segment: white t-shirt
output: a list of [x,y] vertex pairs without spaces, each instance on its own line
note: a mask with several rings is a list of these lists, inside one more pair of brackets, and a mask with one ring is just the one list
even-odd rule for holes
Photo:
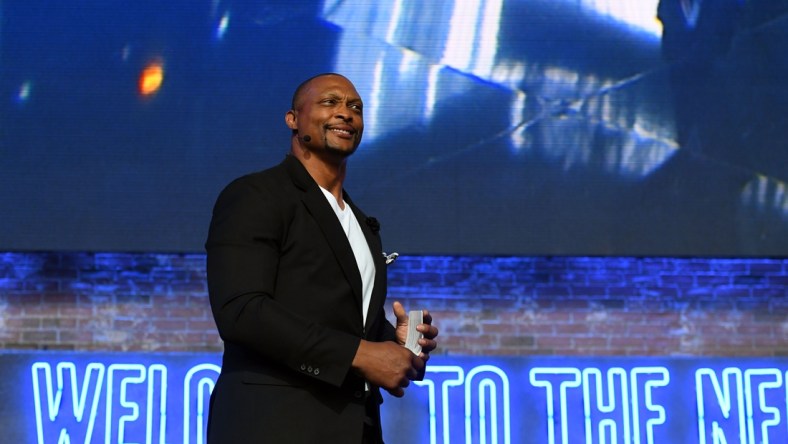
[[352,248],[362,280],[362,290],[363,294],[362,305],[362,310],[364,325],[366,322],[372,291],[374,286],[375,274],[375,268],[374,261],[365,237],[357,220],[350,206],[343,200],[344,210],[340,207],[335,197],[327,190],[320,187],[335,212]]

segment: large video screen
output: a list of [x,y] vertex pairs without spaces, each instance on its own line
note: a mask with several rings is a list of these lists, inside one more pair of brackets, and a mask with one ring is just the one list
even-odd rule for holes
[[283,122],[294,88],[304,79],[320,72],[340,72],[352,80],[365,101],[365,135],[359,150],[350,160],[346,191],[367,214],[380,219],[385,250],[411,254],[785,256],[788,252],[788,21],[785,2],[745,0],[496,0],[382,1],[82,0],[2,1],[0,10],[0,250],[145,251],[202,252],[214,200],[223,186],[236,177],[278,164],[289,150],[289,131]]

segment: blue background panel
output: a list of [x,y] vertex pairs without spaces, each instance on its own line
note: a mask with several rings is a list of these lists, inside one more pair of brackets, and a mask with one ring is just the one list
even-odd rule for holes
[[[784,256],[788,248],[788,152],[783,145],[788,136],[787,4],[782,0],[626,0],[460,0],[422,1],[311,0],[297,1],[229,0],[111,1],[38,0],[0,2],[0,44],[0,249],[18,251],[202,252],[213,203],[221,188],[235,177],[277,164],[289,149],[289,132],[282,119],[299,81],[326,70],[344,73],[355,83],[365,102],[365,140],[352,160],[346,188],[357,203],[383,224],[386,243],[407,254]],[[150,65],[160,66],[164,77],[158,90],[144,95],[138,87],[143,74]]]

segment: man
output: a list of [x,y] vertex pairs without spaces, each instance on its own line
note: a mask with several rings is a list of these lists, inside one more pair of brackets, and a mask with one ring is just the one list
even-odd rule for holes
[[363,132],[363,103],[351,81],[338,74],[321,74],[302,83],[293,95],[292,108],[285,114],[285,123],[292,132],[290,154],[276,167],[237,179],[225,188],[216,202],[206,247],[209,294],[214,317],[225,347],[221,374],[212,393],[207,442],[217,444],[242,443],[382,443],[379,415],[380,387],[399,398],[411,380],[421,379],[438,331],[426,309],[423,323],[416,328],[424,335],[419,356],[404,347],[409,319],[402,305],[395,301],[396,328],[385,319],[386,265],[376,220],[366,217],[343,190],[348,158],[358,148]]

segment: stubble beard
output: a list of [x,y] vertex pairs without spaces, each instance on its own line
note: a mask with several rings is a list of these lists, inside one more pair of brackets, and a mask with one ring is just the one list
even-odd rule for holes
[[349,149],[342,148],[338,146],[333,145],[329,142],[327,137],[324,134],[324,151],[329,155],[334,158],[338,159],[343,160],[349,157],[354,153],[355,153],[359,145],[360,141],[354,140],[353,146]]

